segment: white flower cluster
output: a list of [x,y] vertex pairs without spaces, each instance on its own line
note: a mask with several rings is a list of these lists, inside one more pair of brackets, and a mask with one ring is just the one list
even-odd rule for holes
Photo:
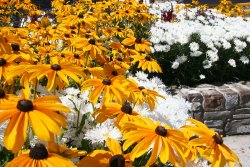
[[[158,21],[156,21],[155,25],[150,28],[151,35],[150,40],[153,44],[153,52],[168,52],[172,47],[175,44],[188,45],[190,52],[185,54],[192,57],[198,57],[203,54],[207,56],[207,60],[203,62],[205,70],[206,69],[210,68],[214,62],[218,61],[220,55],[218,55],[218,50],[224,49],[225,50],[232,49],[238,53],[242,53],[247,46],[247,43],[250,43],[250,18],[236,17],[228,17],[222,14],[218,14],[218,12],[214,9],[210,9],[206,10],[204,15],[199,13],[197,8],[191,8],[187,10],[183,8],[184,4],[178,4],[174,1],[168,1],[164,2],[156,2],[150,6],[150,12],[158,16]],[[160,19],[164,11],[169,11],[173,9],[173,12],[177,21],[175,22],[166,22]],[[206,46],[207,50],[201,51],[201,47],[199,43],[191,41],[191,37],[196,34],[199,36],[200,41],[202,45]],[[239,60],[244,64],[248,64],[249,57],[244,56]],[[175,60],[172,64],[172,69],[177,69],[181,63]],[[177,4],[180,9],[178,13],[175,11]]]

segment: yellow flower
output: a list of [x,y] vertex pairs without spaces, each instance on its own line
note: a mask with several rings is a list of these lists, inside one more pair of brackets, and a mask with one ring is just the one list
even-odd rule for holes
[[106,103],[114,100],[121,104],[123,103],[126,97],[121,86],[121,80],[125,80],[124,79],[123,77],[118,77],[118,76],[116,77],[111,79],[107,78],[97,79],[99,78],[94,78],[85,80],[82,84],[82,91],[92,88],[94,88],[90,91],[89,98],[90,102],[95,103],[99,100],[98,99],[102,92],[103,92],[103,101],[104,105]]
[[111,119],[116,118],[115,121],[115,125],[119,127],[122,123],[134,120],[134,117],[137,115],[139,115],[134,111],[129,103],[125,103],[122,105],[115,103],[105,103],[101,108],[97,109],[98,110],[94,112],[93,117],[94,117],[96,121],[101,123],[107,120],[107,119]]
[[53,153],[49,153],[43,144],[38,143],[29,151],[25,152],[21,155],[15,158],[5,166],[8,167],[49,167],[47,166],[56,167],[63,167],[61,166],[70,167],[76,167],[70,160],[62,157],[58,155]]
[[160,95],[155,91],[144,88],[146,87],[140,86],[137,83],[131,79],[127,81],[129,83],[126,87],[126,91],[129,95],[129,100],[135,103],[136,104],[148,103],[149,106],[151,111],[153,111],[155,106],[155,104],[157,101],[156,97],[159,97],[164,98],[164,97]]
[[8,72],[8,71],[11,66],[12,65],[16,65],[15,60],[16,59],[19,57],[17,55],[3,54],[1,55],[0,56],[0,81],[2,78],[6,79]]
[[121,125],[121,129],[123,134],[123,140],[125,140],[123,146],[123,150],[127,150],[133,144],[137,143],[133,149],[130,154],[130,158],[133,162],[137,158],[150,151],[150,149],[152,153],[145,166],[149,166],[155,163],[159,156],[159,158],[162,163],[165,164],[169,161],[174,165],[178,167],[179,166],[185,166],[185,158],[183,150],[183,147],[186,147],[186,139],[181,131],[175,130],[171,128],[167,125],[162,126],[159,122],[154,123],[151,119],[143,117],[139,117],[133,122],[128,122]]
[[123,40],[122,43],[123,44],[128,46],[132,46],[134,45],[136,51],[140,52],[144,52],[151,53],[151,48],[150,50],[151,43],[144,39],[139,37],[130,36],[130,37]]
[[133,58],[132,64],[134,64],[138,62],[139,62],[137,68],[142,68],[143,71],[148,70],[149,72],[153,72],[162,73],[162,69],[161,68],[158,64],[150,55],[142,54],[140,55],[134,55],[130,57]]
[[6,94],[4,90],[0,89],[0,105],[5,103],[9,101],[14,101],[19,98],[13,94]]
[[67,145],[63,144],[65,145],[60,145],[56,144],[53,140],[53,142],[49,142],[48,145],[48,151],[51,153],[55,153],[61,155],[63,157],[68,158],[72,159],[70,158],[75,158],[86,155],[86,151],[77,150],[77,148],[67,148]]
[[183,128],[190,131],[194,134],[198,136],[198,138],[193,139],[189,141],[189,145],[197,147],[206,147],[203,149],[198,149],[201,155],[207,159],[212,163],[212,167],[219,167],[224,166],[228,163],[230,167],[237,163],[241,166],[242,166],[236,154],[225,145],[221,136],[213,130],[212,129],[208,129],[208,127],[202,123],[196,120],[192,119],[187,119],[194,125],[188,125],[181,127]]
[[51,140],[50,133],[53,133],[59,135],[62,133],[60,127],[66,127],[66,118],[62,115],[57,112],[59,111],[67,113],[71,111],[66,107],[61,104],[59,98],[55,96],[45,96],[40,98],[36,98],[36,99],[32,101],[29,99],[30,95],[30,90],[28,89],[22,91],[22,96],[16,100],[8,101],[5,103],[0,105],[0,123],[9,120],[9,123],[5,131],[4,136],[4,143],[5,147],[15,153],[21,149],[25,141],[27,136],[26,132],[29,124],[30,124],[36,136],[43,141],[47,141]]
[[96,150],[90,153],[79,162],[78,167],[87,167],[85,166],[92,167],[133,167],[131,163],[130,162],[128,153],[127,155],[123,155],[121,147],[118,141],[110,138],[109,137],[106,141],[106,144],[110,151],[100,150]]
[[27,70],[27,71],[32,73],[32,74],[29,79],[30,80],[36,78],[39,80],[45,76],[47,76],[48,80],[47,86],[46,87],[48,91],[50,91],[54,88],[55,89],[57,85],[59,88],[60,89],[66,85],[67,87],[69,84],[69,80],[67,77],[67,76],[71,77],[74,81],[78,83],[80,82],[80,78],[78,77],[84,77],[83,69],[77,66],[73,66],[73,65],[67,62],[61,62],[56,58],[58,57],[54,57],[50,59],[50,64],[46,64],[36,65],[30,66]]

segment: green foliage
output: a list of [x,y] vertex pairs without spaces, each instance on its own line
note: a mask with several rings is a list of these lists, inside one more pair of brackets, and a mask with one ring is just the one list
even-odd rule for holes
[[[211,68],[205,69],[204,65],[208,60],[206,53],[210,49],[200,40],[200,36],[197,34],[193,34],[187,44],[183,45],[179,43],[172,45],[170,51],[166,52],[156,52],[151,55],[157,60],[163,71],[163,74],[153,74],[154,76],[156,75],[162,79],[165,84],[170,85],[184,85],[193,86],[199,84],[205,83],[214,84],[221,84],[229,82],[234,82],[242,80],[250,80],[250,64],[245,64],[240,61],[240,56],[245,56],[249,58],[250,52],[250,43],[246,42],[247,46],[243,51],[239,53],[234,50],[235,45],[233,41],[230,42],[231,48],[226,50],[222,47],[218,48],[219,61],[213,62]],[[189,44],[192,42],[197,42],[199,45],[199,49],[202,53],[202,55],[195,57],[190,56],[190,52]],[[173,62],[176,60],[177,56],[181,56],[183,55],[187,56],[187,61],[182,64],[180,64],[178,68],[174,69],[171,67]],[[236,67],[232,67],[228,62],[230,59],[234,59],[236,62]],[[204,75],[206,77],[201,80],[200,75]],[[244,39],[239,39],[242,41],[247,41]]]
[[0,167],[4,167],[7,163],[7,162],[11,161],[14,157],[14,154],[3,147],[0,146]]

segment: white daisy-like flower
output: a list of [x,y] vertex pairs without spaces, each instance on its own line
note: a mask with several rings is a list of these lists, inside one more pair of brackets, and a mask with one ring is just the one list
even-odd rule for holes
[[101,124],[99,124],[95,127],[87,130],[85,134],[84,139],[90,140],[92,144],[103,144],[106,140],[108,138],[112,138],[117,140],[121,140],[122,136],[121,132],[116,128],[111,120],[108,120]]
[[172,63],[171,69],[172,68],[173,69],[177,69],[179,66],[180,65],[179,62],[175,61]]
[[240,59],[240,61],[244,64],[249,64],[249,58],[245,56],[241,56]]
[[199,49],[199,44],[195,42],[191,42],[193,43],[190,43],[189,47],[192,52],[198,51]]
[[236,67],[236,63],[234,59],[230,59],[228,62],[230,66],[235,67]]

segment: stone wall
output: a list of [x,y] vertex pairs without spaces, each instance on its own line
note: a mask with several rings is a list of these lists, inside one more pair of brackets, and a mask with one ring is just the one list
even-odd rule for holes
[[181,88],[174,91],[179,94],[192,103],[192,117],[205,123],[208,127],[213,128],[220,133],[224,135],[232,135],[250,133],[250,82],[239,82],[241,83],[227,84],[220,86],[207,85],[207,84],[200,85],[194,88]]

